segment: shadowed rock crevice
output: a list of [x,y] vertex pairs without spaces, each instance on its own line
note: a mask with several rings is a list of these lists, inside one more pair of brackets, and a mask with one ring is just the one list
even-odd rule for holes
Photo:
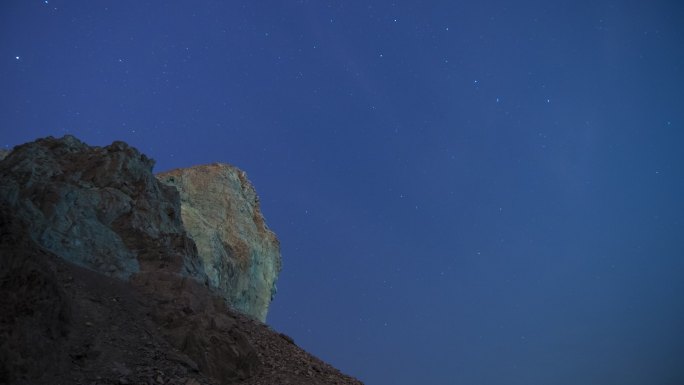
[[71,308],[65,291],[59,284],[53,271],[48,267],[46,254],[28,239],[25,224],[15,216],[10,208],[0,201],[0,294],[0,362],[0,383],[11,383],[32,374],[46,372],[55,362],[64,362],[62,343],[68,333],[71,322]]

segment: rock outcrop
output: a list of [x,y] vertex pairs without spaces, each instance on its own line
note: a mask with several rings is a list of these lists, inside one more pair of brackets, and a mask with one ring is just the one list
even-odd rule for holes
[[182,225],[178,192],[173,188],[159,183],[152,173],[154,161],[123,142],[117,142],[105,147],[90,147],[70,135],[60,139],[46,138],[16,147],[2,162],[0,169],[0,197],[21,217],[29,224],[28,233],[40,246],[66,260],[91,269],[124,279],[140,271],[142,264],[155,268],[166,267],[202,279],[203,270],[193,242],[187,235]]
[[158,174],[157,178],[164,183],[177,188],[180,193],[182,220],[189,235],[195,242],[210,283],[220,291],[235,308],[264,322],[269,305],[276,291],[275,285],[281,265],[279,243],[273,232],[268,229],[260,211],[258,198],[255,190],[247,178],[245,172],[226,164],[215,163],[170,171]]
[[154,161],[123,142],[117,142],[105,147],[90,147],[70,135],[61,139],[47,138],[16,147],[3,163],[0,173],[0,196],[29,224],[29,233],[42,247],[71,262],[113,276],[125,279],[147,267],[157,270],[163,267],[202,281],[206,280],[235,308],[263,322],[275,290],[275,284],[280,268],[279,244],[275,236],[266,226],[260,211],[256,192],[242,171],[229,165],[217,164],[174,170],[155,177],[152,173]]
[[[359,385],[359,381],[346,376],[297,347],[291,339],[228,307],[225,289],[231,285],[213,287],[192,238],[186,233],[181,217],[181,200],[177,189],[159,182],[151,173],[153,161],[121,141],[105,147],[90,147],[69,135],[60,139],[46,138],[14,148],[0,163],[0,384],[137,384],[208,385],[227,384],[260,385],[279,383]],[[231,258],[253,258],[252,251],[235,250],[240,241],[254,243],[258,234],[271,243],[255,247],[255,254],[278,244],[262,222],[253,190],[242,175],[238,190],[243,192],[245,201],[227,202],[212,198],[227,205],[218,211],[245,214],[244,220],[217,218],[217,225],[227,220],[242,237],[236,242],[229,233],[216,233],[225,239]],[[213,269],[231,266],[232,261],[221,260]],[[272,256],[272,271],[279,269],[279,258]],[[206,185],[225,187],[220,178]],[[204,216],[206,208],[191,206]],[[240,260],[232,274],[240,274]],[[247,292],[258,286],[247,283]],[[227,276],[221,270],[216,276]]]

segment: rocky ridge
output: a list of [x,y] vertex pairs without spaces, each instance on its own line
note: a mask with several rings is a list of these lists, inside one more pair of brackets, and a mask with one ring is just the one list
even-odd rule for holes
[[[0,383],[25,384],[296,384],[360,384],[357,380],[346,376],[297,347],[289,337],[275,332],[259,321],[243,315],[230,307],[221,288],[212,286],[194,241],[183,226],[181,197],[174,187],[159,182],[151,173],[153,161],[121,141],[105,147],[90,147],[70,136],[61,139],[47,138],[16,147],[0,164]],[[254,222],[255,210],[249,214]]]
[[154,161],[122,142],[115,142],[105,147],[91,147],[70,136],[59,139],[48,138],[18,146],[3,160],[0,170],[0,196],[28,225],[27,229],[31,238],[43,248],[70,262],[113,276],[125,279],[145,268],[169,268],[202,279],[204,273],[193,242],[187,235],[181,221],[179,196],[175,189],[159,183],[151,172]]

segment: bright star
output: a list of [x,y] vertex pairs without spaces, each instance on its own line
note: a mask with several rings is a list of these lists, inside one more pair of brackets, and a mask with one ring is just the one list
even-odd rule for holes
[[20,56],[15,56],[16,61],[17,60],[20,60]]

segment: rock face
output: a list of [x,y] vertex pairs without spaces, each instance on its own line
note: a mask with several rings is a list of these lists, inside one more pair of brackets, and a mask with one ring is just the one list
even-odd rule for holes
[[48,138],[16,147],[4,160],[0,173],[0,197],[30,223],[29,233],[42,247],[73,263],[117,277],[125,279],[149,265],[156,269],[166,267],[203,281],[207,279],[235,308],[263,322],[275,290],[275,282],[280,269],[279,244],[274,234],[267,228],[260,212],[256,193],[243,172],[231,166],[218,164],[176,170],[161,174],[156,179],[152,172],[154,161],[123,142],[117,142],[105,147],[90,147],[70,135],[60,139]]
[[276,291],[275,285],[281,266],[279,243],[274,234],[267,228],[259,207],[257,194],[244,172],[230,165],[215,163],[170,171],[156,175],[158,179],[167,185],[174,186],[180,192],[182,220],[188,233],[194,241],[211,285],[217,288],[235,308],[261,321],[265,320],[269,305]]
[[[175,188],[161,183],[151,173],[153,161],[121,141],[105,147],[89,147],[71,136],[58,139],[46,138],[14,148],[0,163],[0,384],[139,384],[211,385],[226,384],[259,385],[279,383],[356,385],[361,384],[301,350],[290,338],[275,332],[260,322],[234,311],[227,305],[225,289],[234,283],[248,292],[258,287],[250,277],[219,281],[218,289],[211,286],[193,239],[187,235],[181,220],[181,198]],[[243,200],[222,200],[213,195],[214,202],[224,204],[214,223],[233,230],[211,234],[220,238],[228,259],[216,260],[209,273],[220,278],[239,276],[248,265],[249,277],[260,274],[269,295],[275,278],[265,278],[268,271],[278,272],[280,262],[274,235],[266,229],[256,203],[256,195],[240,171],[222,166],[206,166],[222,169],[202,184],[192,176],[188,189],[217,189],[217,195],[229,188]],[[207,220],[209,199],[198,206],[190,206]],[[268,268],[254,258],[270,254]],[[243,219],[222,216],[240,213]],[[253,300],[247,292],[241,298]]]
[[[3,315],[0,331],[0,382],[53,382],[51,377],[77,366],[92,366],[93,373],[100,372],[108,363],[135,359],[127,356],[131,346],[147,340],[150,345],[137,347],[136,360],[143,360],[147,349],[150,362],[157,362],[153,347],[179,351],[183,360],[202,373],[223,383],[243,380],[257,373],[261,365],[256,351],[231,317],[225,301],[210,289],[194,244],[182,226],[179,195],[175,188],[160,183],[152,173],[153,161],[121,141],[105,147],[90,147],[70,136],[59,139],[46,138],[14,148],[0,163],[1,260],[0,265],[0,311]],[[134,296],[124,308],[116,298]],[[87,270],[60,264],[56,258],[81,266]],[[124,341],[130,348],[119,349],[112,341]],[[158,344],[149,339],[154,329]],[[131,376],[131,369],[125,369],[126,376]]]
[[230,310],[223,299],[194,279],[163,271],[138,272],[130,281],[119,280],[68,262],[45,250],[29,237],[25,221],[0,199],[0,384],[26,385],[83,384],[251,385],[291,384],[314,385],[362,385],[359,381],[344,375],[334,368],[310,355],[295,345],[291,339],[244,315]]
[[28,233],[40,246],[66,260],[91,269],[124,279],[140,271],[142,265],[183,269],[183,273],[202,278],[203,271],[193,242],[186,234],[181,222],[179,197],[175,189],[159,183],[151,173],[154,161],[122,142],[116,142],[106,147],[90,147],[70,135],[60,139],[46,138],[16,147],[0,164],[0,197],[29,225]]

